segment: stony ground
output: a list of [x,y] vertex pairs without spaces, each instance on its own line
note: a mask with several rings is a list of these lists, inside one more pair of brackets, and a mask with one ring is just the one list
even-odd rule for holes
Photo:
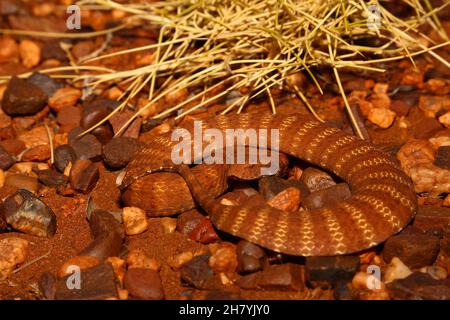
[[[149,120],[153,115],[187,97],[190,92],[176,92],[151,108],[118,137],[114,137],[123,123],[147,102],[145,93],[130,102],[130,107],[87,135],[78,135],[107,115],[119,104],[115,101],[127,87],[127,83],[103,85],[92,91],[81,82],[51,78],[38,72],[46,68],[64,66],[89,56],[116,51],[155,42],[155,30],[143,28],[117,32],[109,42],[102,36],[90,39],[70,40],[0,35],[0,76],[12,76],[32,71],[28,79],[10,78],[0,85],[0,195],[2,200],[0,216],[0,299],[330,299],[450,299],[450,82],[450,70],[437,60],[421,57],[415,60],[415,66],[408,60],[383,65],[388,71],[381,74],[342,72],[344,87],[366,138],[398,159],[401,166],[414,182],[420,207],[416,217],[406,229],[380,246],[354,255],[337,257],[305,258],[281,255],[217,231],[201,209],[195,209],[170,217],[153,217],[145,205],[128,198],[122,200],[116,181],[134,153],[150,137],[161,133],[174,125],[173,117],[160,121]],[[327,206],[352,195],[346,183],[306,163],[283,157],[283,165],[276,176],[249,182],[234,182],[222,200],[236,205],[250,198],[278,208],[293,211]],[[65,32],[65,7],[70,1],[37,1],[1,0],[0,5],[0,28]],[[303,78],[301,87],[320,116],[333,126],[352,132],[342,99],[330,73],[324,69],[320,80],[326,94],[320,95],[313,83]],[[94,64],[120,70],[151,64],[153,51],[144,52],[103,60]],[[102,29],[123,16],[120,12],[86,12],[82,13],[85,31]],[[305,105],[288,93],[273,91],[279,112],[295,109],[305,113]],[[217,101],[189,117],[203,119],[226,108],[222,101]],[[68,290],[74,265],[81,269],[82,289]],[[251,102],[246,111],[271,109],[266,98]],[[450,50],[449,46],[436,51],[449,62]],[[444,26],[450,35],[450,17],[442,16]],[[436,33],[425,29],[433,40],[440,41]]]

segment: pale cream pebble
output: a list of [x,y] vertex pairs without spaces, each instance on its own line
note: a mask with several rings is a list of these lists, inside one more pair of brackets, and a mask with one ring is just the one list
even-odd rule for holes
[[385,272],[384,279],[386,283],[389,283],[395,280],[399,279],[403,279],[409,276],[413,272],[397,257],[392,258],[392,259]]
[[176,270],[181,269],[182,266],[193,259],[194,257],[194,253],[190,251],[186,251],[174,256],[169,257],[167,261],[167,262],[169,265],[171,267]]
[[29,242],[24,239],[16,237],[11,237],[0,240],[0,280],[7,278],[13,271],[17,266],[25,262],[28,252]]
[[64,170],[63,174],[67,177],[70,177],[71,170],[72,168],[72,164],[73,166],[72,162],[69,162],[64,169]]
[[450,128],[450,111],[446,113],[438,118],[439,122],[445,126],[446,128]]
[[434,196],[438,195],[442,193],[450,193],[450,170],[438,167],[433,164],[422,164],[424,165],[415,166],[409,170],[409,174],[414,184],[416,192],[429,192],[430,196]]
[[448,207],[450,207],[450,194],[448,194],[445,198],[443,202],[443,206]]
[[85,270],[91,268],[100,264],[101,262],[99,258],[91,256],[75,256],[64,263],[59,269],[57,274],[59,278],[62,278],[68,275],[73,274],[74,270],[77,270],[74,268],[79,268],[79,270]]
[[49,15],[54,12],[55,8],[56,8],[54,3],[48,2],[42,2],[44,3],[40,3],[33,5],[32,10],[34,16],[40,17],[44,17]]
[[127,257],[127,262],[128,268],[143,268],[152,270],[157,272],[161,269],[161,264],[155,259],[147,256],[142,249],[134,249],[129,252],[129,253]]
[[173,90],[165,95],[165,97],[164,97],[166,102],[171,105],[175,105],[182,102],[188,98],[189,92],[187,88],[181,88],[183,89],[179,89]]
[[140,234],[146,231],[149,227],[147,217],[145,211],[139,208],[135,207],[124,207],[122,213],[123,222],[125,229],[125,233],[128,235],[135,235]]
[[50,169],[49,165],[46,163],[41,162],[36,164],[35,164],[37,169],[40,171],[42,170],[46,170]]
[[450,134],[449,136],[443,135],[439,136],[435,136],[429,139],[430,143],[433,145],[434,149],[437,149],[442,146],[450,146]]
[[161,224],[163,228],[164,232],[164,233],[169,234],[174,232],[176,228],[177,224],[177,220],[173,218],[167,217],[163,217],[165,218],[161,218]]
[[36,42],[29,40],[22,40],[19,45],[19,52],[22,62],[23,65],[28,68],[32,68],[36,66],[40,63],[41,57],[41,48]]
[[31,173],[33,169],[33,163],[31,162],[21,162],[14,164],[8,171],[12,173],[19,173],[27,175]]
[[374,108],[369,111],[368,116],[368,120],[370,121],[381,128],[385,129],[391,126],[394,120],[395,120],[396,114],[394,111],[384,108]]
[[126,261],[118,257],[108,257],[106,260],[106,262],[110,262],[113,268],[116,278],[120,280],[120,283],[123,283],[124,276],[126,271],[125,269]]
[[408,175],[411,168],[423,164],[429,164],[434,162],[435,156],[435,150],[432,145],[429,141],[423,140],[411,139],[405,144],[401,147],[397,154],[397,158],[401,165],[401,167]]
[[403,117],[398,118],[398,127],[402,129],[406,129],[411,127],[411,125],[410,121],[407,120],[406,117],[402,116]]
[[222,273],[219,274],[219,277],[222,284],[226,286],[232,285],[234,282],[228,275],[222,272]]
[[214,246],[209,247],[212,254],[209,260],[209,265],[214,272],[217,273],[225,272],[226,273],[233,273],[236,269],[238,264],[236,251],[235,246],[229,243],[224,242],[220,243],[218,247]]
[[117,287],[117,292],[119,300],[128,300],[129,294],[128,290]]
[[5,182],[5,173],[1,168],[0,171],[0,188],[2,188],[4,186]]

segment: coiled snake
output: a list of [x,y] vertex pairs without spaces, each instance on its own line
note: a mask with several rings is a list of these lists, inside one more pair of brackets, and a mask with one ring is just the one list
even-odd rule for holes
[[[335,128],[321,123],[309,115],[296,113],[275,115],[258,113],[218,116],[203,122],[203,129],[210,128],[218,129],[223,132],[228,128],[243,129],[279,129],[279,152],[307,161],[332,172],[347,182],[352,190],[352,197],[333,206],[310,211],[286,212],[262,204],[248,203],[237,206],[227,206],[214,199],[227,189],[227,165],[200,165],[192,169],[185,166],[171,166],[171,150],[176,143],[171,140],[171,132],[153,137],[128,165],[122,184],[124,202],[132,202],[137,199],[145,200],[157,216],[181,212],[193,206],[192,194],[197,202],[209,215],[213,223],[218,229],[280,253],[302,256],[317,256],[346,254],[363,250],[379,244],[406,226],[413,217],[417,208],[416,196],[411,182],[392,157],[376,148],[369,143]],[[193,126],[187,126],[188,131],[193,132]],[[174,170],[179,173],[158,172]]]

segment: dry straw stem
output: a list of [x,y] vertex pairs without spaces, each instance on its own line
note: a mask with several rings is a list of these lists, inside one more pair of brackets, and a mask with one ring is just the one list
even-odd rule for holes
[[[78,4],[105,10],[116,10],[126,12],[126,17],[118,27],[148,25],[160,29],[157,43],[100,56],[89,60],[84,63],[120,55],[147,50],[154,50],[152,64],[130,70],[115,72],[96,70],[90,76],[94,86],[104,83],[127,81],[131,84],[120,100],[121,104],[114,112],[118,112],[128,105],[131,100],[144,90],[148,96],[148,103],[142,108],[124,125],[123,129],[147,109],[170,92],[187,88],[192,95],[186,100],[158,114],[153,118],[163,118],[177,111],[179,118],[220,98],[224,98],[231,92],[236,92],[243,87],[248,88],[247,92],[229,104],[224,113],[235,110],[239,113],[252,98],[263,95],[267,96],[275,114],[276,109],[271,89],[287,89],[297,94],[314,115],[318,117],[307,100],[308,94],[295,85],[289,89],[286,79],[299,72],[308,75],[323,94],[317,76],[317,67],[327,66],[332,70],[356,133],[363,138],[346,99],[338,73],[341,68],[384,72],[379,63],[407,58],[414,62],[413,57],[419,54],[428,53],[450,67],[450,63],[437,55],[433,50],[450,42],[438,44],[417,30],[420,25],[427,23],[437,30],[444,39],[448,39],[436,15],[441,8],[432,8],[428,1],[410,0],[397,0],[398,4],[413,7],[415,14],[408,18],[398,18],[383,7],[382,1],[340,0],[173,0],[134,4],[123,4],[108,0],[83,0]],[[363,41],[369,38],[378,38],[382,44],[370,45]],[[226,86],[222,92],[212,94],[211,88],[218,88],[217,84]],[[375,7],[381,19],[377,25],[376,17],[370,11]],[[185,106],[194,101],[201,101],[187,110]],[[166,79],[162,85],[156,86],[158,77]],[[74,74],[74,81],[87,76]],[[110,115],[88,131],[100,125],[113,115]],[[86,65],[73,66],[79,71]]]

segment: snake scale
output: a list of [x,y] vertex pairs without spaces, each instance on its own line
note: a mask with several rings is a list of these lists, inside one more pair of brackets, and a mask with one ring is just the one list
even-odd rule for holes
[[[283,114],[246,113],[211,117],[202,123],[203,129],[214,128],[223,131],[230,128],[279,129],[279,151],[286,154],[303,160],[334,173],[348,183],[352,192],[352,197],[332,206],[310,211],[288,212],[257,203],[246,203],[234,206],[225,205],[214,199],[226,190],[227,173],[226,165],[199,165],[191,169],[186,166],[176,166],[165,168],[171,161],[171,150],[175,143],[171,139],[171,132],[153,136],[128,165],[121,187],[125,200],[146,195],[145,201],[152,203],[154,209],[162,215],[180,212],[193,206],[193,198],[209,215],[215,227],[222,231],[244,239],[280,253],[301,256],[322,256],[348,254],[369,248],[382,242],[405,227],[414,216],[417,209],[416,196],[410,180],[391,156],[379,150],[368,142],[318,121],[308,114],[293,113]],[[177,173],[160,172],[172,169]],[[193,126],[186,125],[187,129],[192,132]]]

